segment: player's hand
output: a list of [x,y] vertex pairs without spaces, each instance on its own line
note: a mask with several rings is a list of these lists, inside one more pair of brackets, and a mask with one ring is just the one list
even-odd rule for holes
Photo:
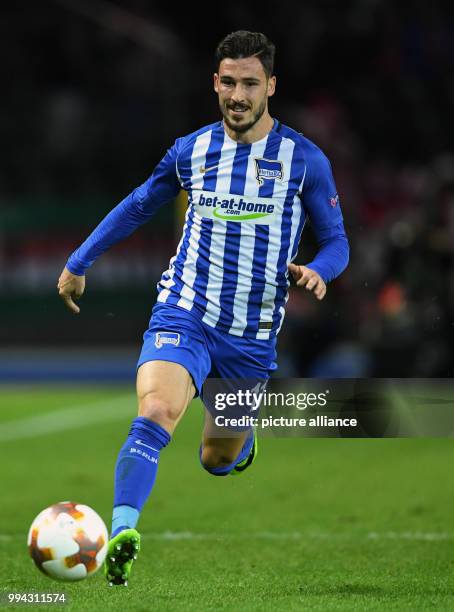
[[76,305],[74,301],[80,298],[84,291],[85,287],[85,276],[74,275],[65,267],[60,275],[57,286],[60,296],[66,305],[73,313],[78,314],[80,310],[79,306]]
[[305,266],[291,263],[287,266],[295,281],[297,286],[301,287],[305,287],[308,291],[312,291],[318,300],[322,300],[326,293],[326,284],[317,272]]

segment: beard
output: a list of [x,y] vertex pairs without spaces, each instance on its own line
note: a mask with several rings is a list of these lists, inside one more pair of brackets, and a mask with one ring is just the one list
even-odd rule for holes
[[239,134],[244,133],[251,129],[259,120],[262,116],[265,111],[267,103],[267,99],[265,98],[260,105],[249,122],[238,124],[231,121],[224,106],[220,104],[220,109],[224,120],[228,127],[233,131]]

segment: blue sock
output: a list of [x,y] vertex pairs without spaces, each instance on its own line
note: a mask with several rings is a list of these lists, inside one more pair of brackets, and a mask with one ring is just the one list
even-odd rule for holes
[[135,527],[142,509],[153,487],[156,477],[160,450],[168,444],[171,438],[169,433],[156,423],[144,417],[136,417],[133,422],[128,437],[119,454],[116,465],[115,476],[114,508],[112,523],[112,537],[124,529]]
[[254,434],[252,430],[250,434],[246,440],[239,454],[235,460],[230,464],[224,466],[218,467],[208,467],[203,464],[201,460],[202,454],[202,445],[200,446],[199,453],[199,457],[203,467],[210,473],[217,476],[224,476],[229,474],[234,468],[237,464],[241,462],[249,456],[254,440]]

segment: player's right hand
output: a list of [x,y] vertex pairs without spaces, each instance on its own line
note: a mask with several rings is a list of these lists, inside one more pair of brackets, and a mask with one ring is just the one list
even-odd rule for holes
[[326,284],[317,272],[303,265],[297,265],[290,262],[288,269],[296,283],[297,286],[307,288],[305,289],[312,292],[318,300],[322,300],[326,294]]
[[57,286],[60,296],[69,310],[76,314],[80,313],[80,308],[73,302],[81,297],[85,288],[85,276],[73,275],[65,266],[59,278]]

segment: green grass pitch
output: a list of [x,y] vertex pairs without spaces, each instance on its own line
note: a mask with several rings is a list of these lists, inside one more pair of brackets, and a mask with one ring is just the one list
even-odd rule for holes
[[136,410],[132,388],[3,387],[0,391],[0,456],[1,464],[0,543],[0,583],[2,602],[10,592],[65,592],[70,602],[63,607],[39,605],[43,609],[85,610],[253,611],[282,610],[454,610],[454,481],[453,474],[454,441],[449,439],[329,439],[261,438],[257,462],[240,477],[214,478],[199,467],[198,452],[203,415],[199,402],[193,402],[170,444],[162,454],[156,487],[140,521],[144,544],[128,588],[109,588],[100,574],[79,583],[55,583],[38,572],[28,557],[26,534],[34,516],[49,504],[64,500],[80,501],[96,509],[110,528],[113,470],[117,454]]

